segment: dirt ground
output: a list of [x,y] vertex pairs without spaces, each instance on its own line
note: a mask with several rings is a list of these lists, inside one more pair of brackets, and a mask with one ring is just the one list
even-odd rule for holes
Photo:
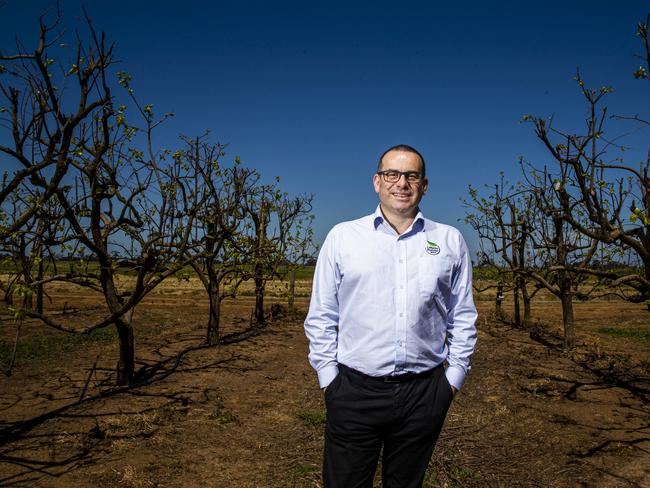
[[[11,376],[0,377],[0,486],[61,487],[320,487],[324,407],[316,376],[307,363],[307,343],[301,326],[308,299],[300,299],[296,315],[278,317],[251,337],[212,348],[190,348],[202,343],[208,307],[199,289],[188,284],[178,284],[149,297],[134,313],[138,362],[151,380],[147,385],[122,391],[111,388],[118,351],[111,336],[67,346],[61,334],[26,321],[21,332],[24,341],[36,349],[20,357]],[[598,333],[605,326],[650,330],[650,315],[642,307],[618,302],[594,302],[576,304],[578,347],[569,353],[560,348],[558,301],[534,303],[535,325],[532,332],[517,330],[493,318],[491,301],[479,301],[479,339],[471,374],[453,404],[430,465],[425,487],[539,486],[544,487],[650,487],[650,341]],[[69,323],[85,324],[99,313],[98,299],[64,289],[52,291],[54,309],[66,308]],[[224,303],[224,336],[247,329],[253,300],[246,297]],[[16,327],[4,310],[0,315],[0,340],[11,345]],[[51,348],[36,348],[36,344],[60,344]],[[177,360],[178,351],[190,349]]]

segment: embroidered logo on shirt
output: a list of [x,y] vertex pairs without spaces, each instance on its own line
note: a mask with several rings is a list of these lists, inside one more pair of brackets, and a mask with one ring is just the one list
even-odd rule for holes
[[440,248],[435,242],[431,241],[427,241],[427,245],[425,249],[427,253],[432,255],[436,255],[440,253]]

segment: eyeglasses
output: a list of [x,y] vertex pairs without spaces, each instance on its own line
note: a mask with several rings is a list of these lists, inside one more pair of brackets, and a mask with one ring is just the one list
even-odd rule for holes
[[416,171],[408,171],[402,172],[397,170],[387,169],[389,170],[377,171],[377,174],[383,176],[384,181],[388,183],[397,183],[403,174],[407,182],[412,183],[416,183],[421,181],[422,177],[421,173]]

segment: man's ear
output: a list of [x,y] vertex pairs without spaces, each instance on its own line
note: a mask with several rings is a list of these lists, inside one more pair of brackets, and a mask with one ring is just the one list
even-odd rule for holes
[[376,193],[379,193],[380,189],[381,177],[379,174],[375,173],[373,176],[373,183],[374,189]]
[[427,194],[426,193],[428,189],[428,179],[429,178],[425,177],[423,179],[423,194]]

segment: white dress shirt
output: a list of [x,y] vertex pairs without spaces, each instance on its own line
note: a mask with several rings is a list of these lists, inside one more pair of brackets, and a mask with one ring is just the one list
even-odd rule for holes
[[310,307],[305,323],[305,331],[310,343],[309,362],[317,371],[320,387],[325,387],[337,376],[339,363],[372,376],[398,375],[408,372],[423,372],[447,361],[446,377],[451,385],[460,389],[468,372],[477,335],[475,324],[477,315],[472,296],[472,267],[468,249],[459,231],[453,227],[431,221],[418,212],[413,223],[401,236],[384,220],[379,205],[374,214],[355,220],[338,224],[329,233],[321,248],[315,270]]

